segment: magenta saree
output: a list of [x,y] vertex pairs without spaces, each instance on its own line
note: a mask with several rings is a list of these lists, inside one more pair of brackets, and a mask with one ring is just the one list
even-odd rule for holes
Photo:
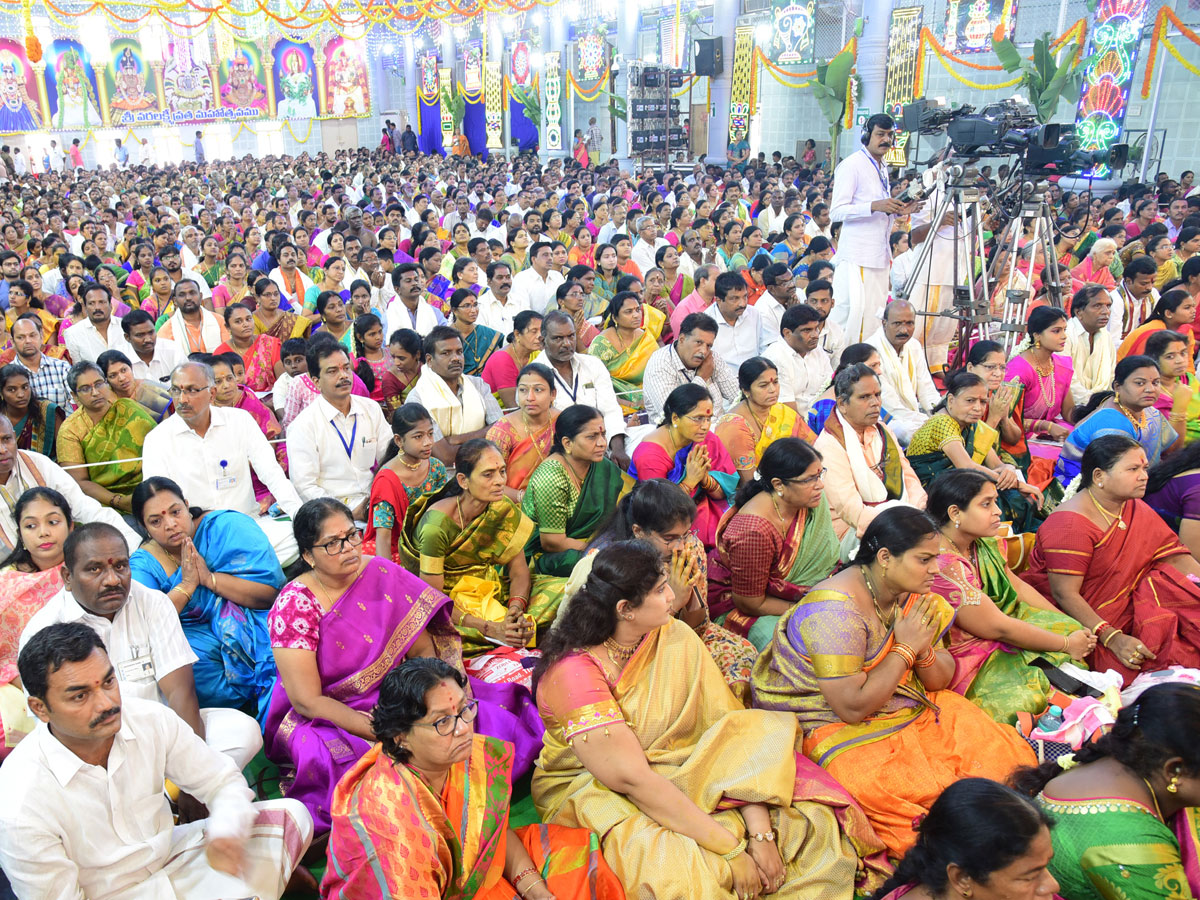
[[[1024,422],[1032,423],[1038,420],[1053,422],[1071,430],[1073,426],[1063,418],[1063,403],[1070,389],[1073,372],[1070,356],[1055,353],[1052,357],[1053,373],[1042,377],[1027,360],[1020,356],[1015,356],[1008,362],[1004,381],[1018,380],[1024,388],[1022,413]],[[1032,430],[1027,430],[1026,437],[1034,437]]]
[[[431,637],[437,656],[462,671],[461,639],[450,621],[450,599],[388,560],[373,557],[355,582],[319,620],[315,654],[324,695],[367,714],[377,702],[379,688],[384,676],[403,660],[422,632]],[[282,767],[284,796],[302,801],[311,812],[318,835],[330,831],[330,809],[333,790],[342,776],[372,745],[325,720],[307,720],[293,709],[280,678],[272,694],[264,731],[267,756]],[[514,771],[519,776],[528,771],[541,748],[543,727],[527,691],[512,685],[486,685],[471,678],[468,688],[480,702],[476,732],[512,742],[516,749]],[[272,613],[272,644],[279,633],[291,626]],[[294,581],[283,589],[297,588],[315,602],[307,588]]]
[[[270,444],[277,460],[286,475],[288,468],[286,445],[280,440],[283,432],[277,418],[258,398],[251,390],[243,387],[239,400],[234,406],[250,414],[269,442],[277,442]],[[270,496],[270,492],[252,471],[252,485],[256,500],[261,501]]]

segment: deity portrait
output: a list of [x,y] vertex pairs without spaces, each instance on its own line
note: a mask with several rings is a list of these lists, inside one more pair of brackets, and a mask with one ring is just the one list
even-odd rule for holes
[[343,44],[334,49],[327,64],[329,103],[329,114],[338,117],[364,115],[369,109],[366,71],[360,58],[348,47]]
[[265,114],[267,110],[267,94],[265,86],[255,78],[255,68],[244,49],[238,48],[230,61],[227,81],[221,88],[221,103],[224,108],[256,108]]
[[8,132],[37,130],[41,125],[41,120],[36,101],[28,94],[24,67],[22,61],[9,49],[0,50],[0,97],[3,101],[0,107],[0,131]]
[[[115,90],[110,100],[111,109],[126,112],[133,112],[153,108],[156,104],[156,99],[153,93],[147,90],[147,79],[143,63],[136,57],[131,48],[126,46],[114,64],[113,81]],[[114,125],[119,122],[114,116]]]
[[57,129],[85,129],[102,125],[94,90],[87,76],[81,56],[74,47],[69,46],[59,54],[55,67],[57,111],[53,119],[53,127]]
[[197,111],[208,109],[212,104],[213,92],[212,81],[208,67],[192,58],[190,41],[176,41],[163,69],[163,90],[168,109],[174,112]]
[[281,118],[294,119],[314,118],[318,114],[313,93],[314,83],[308,60],[303,52],[294,46],[285,51],[281,61],[282,71],[280,82],[283,98],[278,104],[277,116]]

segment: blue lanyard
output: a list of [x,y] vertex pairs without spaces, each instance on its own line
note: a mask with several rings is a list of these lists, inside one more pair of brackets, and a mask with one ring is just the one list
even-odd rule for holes
[[886,172],[886,167],[881,167],[865,147],[861,151],[866,155],[879,178],[885,199],[891,197],[890,186]]
[[354,423],[351,436],[348,442],[345,439],[335,423],[334,419],[329,420],[331,425],[334,429],[344,449],[347,454],[348,458],[352,458],[352,450],[357,432],[357,416],[354,414]]

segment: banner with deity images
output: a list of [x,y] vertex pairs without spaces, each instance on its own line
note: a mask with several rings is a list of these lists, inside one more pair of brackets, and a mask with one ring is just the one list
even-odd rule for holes
[[5,38],[0,39],[0,132],[22,132],[38,130],[41,126],[42,120],[38,81],[35,73],[27,58],[24,45],[21,41]]
[[271,78],[274,90],[276,117],[286,119],[311,119],[318,115],[316,99],[316,71],[313,46],[281,38],[276,41],[272,48]]
[[470,40],[465,44],[463,53],[464,67],[463,90],[470,93],[475,93],[483,88],[483,46],[481,40]]
[[164,107],[161,117],[163,122],[174,122],[205,121],[211,118],[219,118],[214,112],[215,101],[213,75],[209,66],[194,57],[192,39],[174,37],[168,47],[162,74]]
[[815,58],[815,0],[772,0],[771,9],[772,13],[771,36],[766,52],[771,61],[779,65],[812,64]]
[[944,45],[947,51],[962,54],[990,50],[992,35],[1001,22],[1005,23],[1007,36],[1011,38],[1015,30],[1017,0],[948,0],[944,39]]
[[510,80],[512,84],[523,87],[527,86],[531,83],[532,71],[530,44],[526,41],[517,41],[513,44],[510,54]]
[[[913,102],[923,14],[923,7],[918,6],[892,9],[887,52],[888,65],[885,79],[884,112],[899,121],[904,106]],[[910,133],[897,131],[894,146],[886,153],[884,163],[890,166],[903,166],[907,164],[907,145]]]
[[594,81],[600,77],[606,68],[607,52],[607,47],[603,37],[598,34],[593,33],[583,35],[576,40],[576,49],[578,69],[578,77],[584,81]]
[[235,42],[233,50],[229,57],[221,62],[217,68],[219,84],[220,105],[227,118],[250,118],[267,115],[269,109],[265,70],[259,47],[251,43]]
[[112,61],[105,70],[104,77],[108,106],[108,119],[112,126],[132,125],[147,121],[157,121],[157,115],[160,109],[158,77],[151,62],[145,58],[139,42],[128,38],[121,38],[112,42]]
[[324,49],[325,63],[325,75],[324,79],[325,93],[324,115],[332,117],[363,117],[369,115],[370,99],[367,71],[361,54],[366,44],[337,35],[326,43]]
[[96,79],[86,50],[78,40],[61,38],[51,42],[45,53],[45,77],[50,116],[48,127],[53,130],[85,130],[103,126]]

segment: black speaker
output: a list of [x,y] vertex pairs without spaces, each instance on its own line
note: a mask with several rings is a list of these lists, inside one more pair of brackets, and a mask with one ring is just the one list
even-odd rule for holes
[[697,39],[695,47],[695,74],[699,76],[717,76],[723,73],[723,38],[719,36],[713,38]]

